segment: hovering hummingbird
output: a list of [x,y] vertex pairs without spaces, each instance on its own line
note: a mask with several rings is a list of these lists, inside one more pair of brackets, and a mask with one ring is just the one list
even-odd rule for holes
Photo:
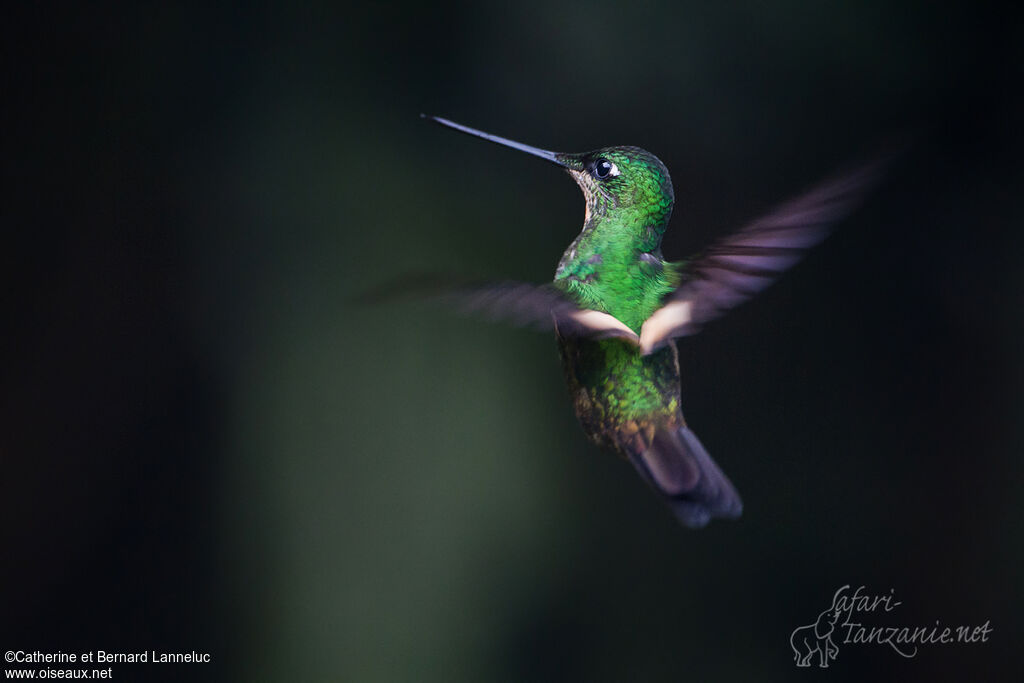
[[607,147],[584,153],[561,153],[540,149],[425,114],[436,123],[548,160],[566,169],[582,190],[587,207],[582,230],[563,254],[551,283],[494,282],[452,287],[446,292],[466,309],[518,324],[554,329],[575,412],[587,436],[596,444],[616,450],[633,464],[643,479],[665,500],[682,523],[693,528],[705,526],[711,518],[737,518],[743,507],[739,494],[686,423],[681,409],[679,360],[675,339],[696,333],[705,324],[760,291],[827,235],[831,225],[853,208],[877,173],[879,163],[869,164],[825,182],[687,260],[671,263],[662,257],[661,242],[674,206],[674,189],[666,166],[651,153],[633,146]]

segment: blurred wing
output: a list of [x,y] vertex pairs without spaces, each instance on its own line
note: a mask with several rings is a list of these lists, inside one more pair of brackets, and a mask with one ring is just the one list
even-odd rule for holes
[[545,330],[556,327],[562,336],[582,336],[598,338],[616,337],[629,339],[639,344],[639,337],[623,323],[609,314],[590,309],[581,309],[553,285],[540,285],[511,281],[462,286],[442,295],[464,313],[480,314],[489,319]]
[[606,313],[590,309],[582,309],[557,288],[549,284],[541,285],[514,281],[452,284],[432,277],[389,287],[384,296],[377,295],[373,299],[392,298],[395,293],[420,295],[442,301],[467,314],[477,314],[489,319],[542,330],[557,328],[560,335],[599,338],[622,338],[639,345],[639,336],[616,318]]
[[847,215],[860,201],[879,173],[883,163],[874,162],[828,180],[804,195],[785,204],[708,249],[685,266],[682,283],[644,324],[641,331],[641,347],[644,353],[650,353],[674,338],[696,333],[704,323],[718,317],[767,287],[785,270],[800,260],[807,249],[819,243],[827,236],[835,222]]

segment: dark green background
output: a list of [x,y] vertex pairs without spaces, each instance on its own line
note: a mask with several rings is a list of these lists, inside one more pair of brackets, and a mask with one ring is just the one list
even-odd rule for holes
[[[842,680],[1020,680],[1022,530],[1022,260],[1021,23],[976,3],[891,2],[661,3],[520,2],[506,5],[137,5],[56,10],[32,2],[6,5],[3,14],[3,299],[0,512],[1,649],[209,651],[214,663],[188,668],[114,666],[116,680],[559,681],[780,681],[809,676]],[[421,110],[559,151],[630,143],[653,150],[672,171],[678,202],[663,250],[678,259],[895,136],[917,140],[866,205],[817,251],[758,299],[680,344],[686,417],[746,499],[745,517],[694,532],[681,528],[624,462],[587,444],[574,420],[551,337],[462,319],[420,304],[358,307],[355,296],[392,275],[424,269],[545,281],[583,220],[579,190],[556,167],[420,122]],[[816,617],[843,583],[902,599],[892,624],[992,624],[987,645],[929,647],[908,661],[883,647],[843,645],[829,672],[795,670],[788,634]]]

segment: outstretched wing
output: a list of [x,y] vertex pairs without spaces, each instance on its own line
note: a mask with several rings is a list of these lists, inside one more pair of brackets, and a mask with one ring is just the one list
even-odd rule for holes
[[639,345],[639,336],[616,318],[604,312],[581,308],[560,290],[551,284],[536,284],[513,281],[487,282],[457,282],[435,276],[418,276],[376,291],[372,298],[378,300],[412,295],[438,300],[449,305],[466,314],[479,314],[488,319],[543,330],[552,330],[556,325],[560,335],[596,338],[621,338]]
[[800,260],[806,250],[819,243],[827,236],[835,222],[847,215],[860,201],[879,173],[883,164],[880,160],[829,179],[805,194],[778,207],[770,213],[716,244],[687,263],[683,271],[683,282],[642,326],[640,347],[645,354],[658,349],[673,338],[695,334],[704,323],[720,316],[768,286],[785,270]]
[[489,319],[546,330],[556,325],[563,336],[583,336],[597,338],[619,337],[639,343],[639,337],[623,323],[609,314],[590,309],[582,309],[551,284],[542,285],[512,281],[463,285],[441,295],[465,313],[481,314]]

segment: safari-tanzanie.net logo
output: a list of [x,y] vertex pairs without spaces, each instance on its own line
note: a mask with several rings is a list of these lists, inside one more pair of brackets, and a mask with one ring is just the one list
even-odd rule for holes
[[799,668],[815,665],[825,669],[839,655],[839,645],[882,646],[905,658],[915,657],[922,646],[957,644],[974,644],[987,642],[992,630],[988,620],[979,625],[944,626],[937,620],[930,626],[891,625],[894,617],[889,616],[903,603],[895,599],[894,589],[883,595],[870,595],[863,585],[850,592],[850,585],[844,585],[835,592],[830,606],[822,612],[814,622],[795,629],[789,638],[794,654],[794,661]]

